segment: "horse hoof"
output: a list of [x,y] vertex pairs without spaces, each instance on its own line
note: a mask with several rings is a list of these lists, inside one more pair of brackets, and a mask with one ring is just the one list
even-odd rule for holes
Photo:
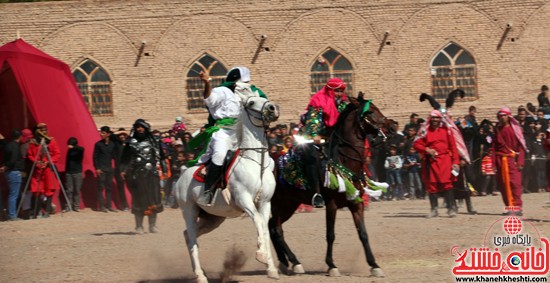
[[279,275],[276,269],[272,270],[268,270],[267,272],[268,278],[273,279],[279,279]]
[[382,278],[380,277],[385,277],[385,275],[382,269],[380,268],[372,268],[371,270],[371,274],[372,276]]
[[331,268],[330,270],[329,268],[328,275],[330,277],[340,277],[341,275],[338,269],[339,268]]
[[201,277],[196,279],[196,283],[208,283],[208,279],[205,277]]
[[284,265],[283,263],[279,263],[278,269],[279,267],[280,272],[286,275],[290,275],[289,272],[288,266]]
[[261,263],[266,264],[267,264],[267,257],[265,253],[258,251],[256,253],[256,260]]
[[293,272],[297,274],[305,274],[305,271],[302,265],[303,264],[298,264],[293,266]]

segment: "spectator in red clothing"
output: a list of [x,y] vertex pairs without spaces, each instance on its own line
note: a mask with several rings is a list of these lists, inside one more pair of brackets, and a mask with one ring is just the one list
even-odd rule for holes
[[427,218],[438,217],[437,196],[440,192],[446,200],[449,217],[456,217],[456,210],[453,205],[455,202],[452,188],[457,174],[453,176],[452,171],[459,172],[459,156],[455,140],[449,128],[442,121],[442,115],[440,111],[436,110],[432,110],[427,120],[428,127],[421,130],[413,145],[417,152],[423,156],[422,161],[422,179],[426,190],[429,194],[431,211]]
[[499,121],[497,126],[495,138],[493,145],[494,154],[493,161],[498,174],[497,181],[498,187],[501,192],[504,203],[507,208],[506,215],[513,214],[522,215],[522,177],[521,172],[524,165],[525,152],[528,152],[525,142],[521,127],[518,121],[512,117],[510,109],[507,106],[498,111],[497,117]]
[[180,136],[185,132],[187,131],[186,127],[182,120],[182,117],[179,117],[179,116],[175,118],[175,122],[173,126],[172,125],[172,130],[176,135]]
[[[34,136],[29,145],[27,157],[30,161],[34,163],[34,170],[31,177],[31,191],[33,194],[33,214],[30,218],[37,218],[41,211],[43,197],[45,199],[44,213],[42,217],[48,217],[52,207],[52,198],[58,186],[58,182],[52,169],[57,163],[60,157],[60,151],[56,140],[52,137],[48,136],[48,129],[46,123],[39,123],[35,129]],[[51,157],[51,165],[49,156]]]

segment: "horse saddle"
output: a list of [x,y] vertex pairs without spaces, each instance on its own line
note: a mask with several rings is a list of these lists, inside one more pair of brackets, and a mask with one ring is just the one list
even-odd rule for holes
[[[229,175],[230,170],[234,164],[237,156],[240,152],[240,149],[236,150],[237,151],[232,150],[228,150],[222,166],[222,174],[223,178],[219,178],[216,182],[216,187],[221,188],[226,188],[227,186]],[[205,178],[207,173],[208,163],[200,165],[198,169],[194,172],[193,177],[196,181],[203,183],[205,182]]]

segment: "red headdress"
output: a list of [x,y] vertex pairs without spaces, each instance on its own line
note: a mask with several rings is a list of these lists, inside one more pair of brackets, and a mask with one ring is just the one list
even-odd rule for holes
[[[310,107],[321,108],[324,114],[322,118],[325,118],[325,124],[327,127],[331,127],[335,125],[337,121],[339,114],[337,106],[335,100],[335,96],[334,89],[340,89],[345,90],[346,86],[345,82],[338,78],[332,78],[328,80],[326,85],[312,97],[312,98],[306,109]],[[341,97],[342,102],[343,101],[347,100],[347,96],[344,93]]]

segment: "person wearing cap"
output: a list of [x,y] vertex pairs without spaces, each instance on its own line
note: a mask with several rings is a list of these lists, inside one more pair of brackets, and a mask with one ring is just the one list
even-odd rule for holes
[[217,87],[211,89],[211,79],[203,71],[199,75],[205,86],[203,96],[210,115],[206,131],[202,134],[198,136],[189,143],[190,148],[194,148],[209,138],[210,140],[207,147],[202,152],[198,154],[197,158],[188,164],[192,166],[196,164],[208,164],[205,179],[205,188],[197,202],[204,205],[211,205],[216,186],[222,174],[222,167],[227,151],[236,146],[235,127],[240,114],[241,99],[237,94],[236,90],[247,89],[259,96],[266,98],[265,94],[259,89],[250,83],[250,72],[248,68],[244,67],[235,67],[228,72],[224,83]]
[[414,141],[413,146],[422,157],[422,167],[421,176],[425,189],[429,196],[431,210],[427,218],[438,217],[438,194],[442,194],[447,205],[447,212],[450,217],[456,217],[456,211],[454,204],[453,184],[459,172],[459,155],[455,140],[448,126],[442,122],[443,114],[437,110],[432,110],[427,120],[427,125],[419,132],[416,140]]
[[121,164],[122,176],[126,181],[132,196],[132,206],[131,211],[134,215],[136,225],[135,230],[137,234],[144,234],[143,223],[144,216],[148,216],[149,230],[150,233],[157,233],[157,214],[164,210],[162,203],[160,184],[160,179],[158,167],[160,166],[162,172],[167,172],[166,163],[164,163],[165,157],[160,144],[160,140],[154,137],[151,131],[151,125],[142,119],[137,119],[134,123],[127,145],[124,148],[121,159]]
[[3,166],[0,167],[5,174],[7,181],[9,190],[8,199],[8,216],[10,221],[20,220],[17,216],[17,201],[22,182],[22,171],[24,170],[25,164],[24,160],[21,154],[20,148],[21,132],[14,128],[11,133],[11,139],[4,147],[4,161]]
[[[105,212],[111,211],[112,212],[118,212],[112,208],[112,196],[113,172],[114,174],[113,163],[117,156],[117,144],[111,140],[111,132],[110,127],[104,126],[100,128],[101,140],[97,141],[94,146],[93,159],[94,168],[96,169],[96,174],[98,179],[97,184],[97,195],[98,211]],[[105,199],[104,196],[104,190],[105,192]]]
[[183,122],[183,118],[180,116],[179,116],[175,118],[175,122],[172,127],[172,131],[176,134],[181,134],[186,131],[187,131],[185,124]]
[[[27,153],[27,157],[30,162],[34,163],[34,169],[31,178],[30,187],[33,194],[32,206],[33,212],[31,218],[35,218],[39,217],[42,210],[42,204],[43,196],[45,199],[43,217],[48,218],[52,208],[52,199],[55,192],[59,185],[54,172],[52,168],[56,165],[60,157],[60,151],[56,139],[48,135],[48,126],[44,123],[40,123],[35,127],[34,136],[29,145]],[[51,157],[52,165],[49,157]]]
[[512,115],[509,107],[503,107],[497,113],[498,122],[495,137],[493,143],[493,157],[494,167],[497,171],[497,185],[501,193],[506,209],[505,215],[515,214],[522,215],[522,171],[524,164],[526,151],[528,152],[520,124]]
[[307,188],[314,193],[312,200],[313,206],[319,208],[324,206],[324,200],[320,192],[321,185],[320,180],[321,173],[320,149],[319,145],[322,139],[328,139],[333,126],[336,124],[340,113],[346,106],[347,97],[345,93],[346,83],[339,78],[332,78],[327,81],[325,86],[311,97],[310,101],[306,108],[306,112],[302,117],[302,132],[307,136],[313,140],[312,144],[303,145],[306,151],[303,162],[305,178],[307,182]]

